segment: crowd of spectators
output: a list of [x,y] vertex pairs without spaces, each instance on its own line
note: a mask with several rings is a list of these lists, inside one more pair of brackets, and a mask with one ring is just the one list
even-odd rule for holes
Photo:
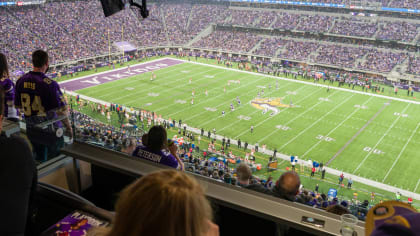
[[349,68],[353,68],[356,60],[364,56],[369,50],[365,48],[359,47],[350,47],[335,45],[321,45],[318,51],[319,53],[316,59],[316,62],[326,64]]
[[232,10],[231,12],[231,16],[230,20],[225,21],[225,23],[234,25],[249,26],[254,26],[256,21],[258,20],[261,15],[261,11],[249,10]]
[[414,40],[418,33],[420,29],[420,24],[408,23],[410,22],[395,21],[397,22],[382,22],[385,24],[381,24],[379,32],[377,34],[377,38],[380,39],[387,40],[391,40],[407,42],[411,42]]
[[277,50],[282,48],[289,42],[286,40],[281,38],[273,37],[272,38],[268,38],[263,40],[258,48],[254,53],[254,54],[259,55],[273,57],[275,56]]
[[316,50],[320,45],[319,43],[311,42],[292,41],[287,44],[285,51],[279,54],[279,57],[284,58],[299,60],[303,60],[305,61],[307,60],[309,55]]
[[225,31],[214,31],[209,35],[201,39],[193,44],[194,47],[208,48],[211,49],[220,49],[228,51],[247,53],[262,39],[262,36],[257,35],[252,33],[245,32]]
[[[2,51],[8,56],[11,71],[25,71],[30,69],[30,53],[38,48],[46,49],[49,53],[51,60],[51,65],[98,55],[108,55],[111,41],[111,52],[118,50],[112,46],[113,42],[128,41],[137,47],[171,45],[182,45],[186,44],[211,24],[231,24],[254,27],[273,28],[289,30],[299,30],[313,32],[328,32],[333,34],[368,37],[376,37],[381,39],[411,42],[416,38],[419,32],[420,24],[398,21],[393,22],[380,20],[373,22],[362,17],[340,17],[325,15],[306,15],[268,10],[255,10],[231,9],[223,5],[173,4],[149,5],[150,17],[140,22],[130,10],[125,10],[107,18],[103,17],[102,9],[99,2],[73,1],[75,2],[52,2],[34,7],[23,7],[10,9],[0,8],[0,19],[8,24],[0,26]],[[253,33],[246,33],[222,31],[216,31],[194,43],[194,47],[217,49],[240,52],[249,52],[263,38]],[[301,60],[307,60],[309,55],[317,50],[321,44],[312,42],[293,42],[287,43],[283,40],[270,38],[263,41],[260,46],[256,48],[256,54],[272,56],[279,50],[285,49],[279,57],[290,59]],[[339,66],[351,66],[355,58],[359,58],[359,54],[348,55],[354,52],[364,54],[365,50],[355,50],[350,48],[322,46],[320,50],[320,56],[310,59],[314,62],[320,59],[323,63]],[[396,53],[388,54],[370,55],[368,59],[377,58],[385,60],[374,62],[369,62],[357,67],[378,72],[388,72],[406,57]],[[409,65],[410,71],[415,70],[416,66]],[[331,58],[325,55],[333,55],[336,59]],[[396,2],[409,2],[401,0]]]
[[310,32],[328,32],[331,28],[336,17],[331,16],[319,15],[302,15],[296,28],[296,30],[298,30]]
[[356,65],[358,68],[366,70],[382,72],[389,72],[397,65],[402,63],[407,57],[406,53],[385,52],[374,49],[369,53],[366,57],[365,63]]
[[413,56],[409,58],[409,62],[408,65],[409,65],[408,69],[408,73],[416,75],[420,75],[420,57],[417,57]]
[[358,21],[357,18],[350,18],[352,19],[340,20],[336,21],[335,24],[330,33],[349,36],[370,37],[372,37],[378,29],[378,25],[377,24],[370,21],[365,22],[363,21]]

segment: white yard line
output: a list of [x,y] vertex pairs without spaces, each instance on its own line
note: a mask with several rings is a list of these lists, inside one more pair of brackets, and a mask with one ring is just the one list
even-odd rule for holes
[[[401,117],[402,116],[398,116],[394,121],[392,124],[379,140],[372,149],[365,157],[362,161],[352,173],[354,174],[363,164],[367,159],[373,152],[376,148],[382,141],[387,135],[389,132],[399,120]],[[404,113],[408,108],[410,104],[410,102],[404,109],[401,113]]]
[[[205,122],[200,125],[202,128],[203,126],[223,117],[221,114],[220,116],[216,117]],[[240,120],[233,122],[230,124],[223,127],[222,129],[218,130],[218,132],[227,128],[230,127],[238,122],[240,122],[243,120]],[[252,99],[248,101],[235,109],[235,112],[242,108],[244,108],[247,106],[244,104],[247,104],[251,102],[252,100]],[[256,113],[261,111],[256,109],[257,110],[248,115],[250,116]],[[271,94],[275,92],[278,92],[278,90],[274,90],[269,93],[270,94]],[[278,88],[280,89],[286,86],[285,84],[284,86]],[[259,89],[258,87],[257,91]],[[189,118],[190,119],[193,117]],[[224,102],[223,104],[225,104]],[[219,107],[218,105],[217,107]]]
[[[348,120],[357,112],[362,108],[360,107],[358,107],[349,115],[338,125],[333,129],[325,135],[325,136],[329,137],[336,129],[340,127]],[[320,140],[304,153],[302,156],[303,157],[311,151],[323,141],[321,138]],[[367,104],[373,97],[370,97],[363,105]]]
[[[321,104],[325,102],[326,101],[318,101],[315,105],[311,106],[311,108],[306,110],[302,113],[296,116],[295,117],[284,124],[282,124],[286,126],[290,124],[296,120],[301,117],[308,112],[313,110],[316,107]],[[275,133],[276,133],[281,129],[274,129],[272,132],[267,135],[262,139],[257,142],[260,143],[264,140],[270,137]],[[335,94],[335,91],[326,97],[328,98]]]
[[398,161],[402,154],[405,150],[407,146],[411,140],[414,135],[417,131],[420,125],[420,123],[418,123],[415,129],[412,133],[411,135],[400,152],[390,169],[389,169],[387,173],[382,181],[383,182],[385,182],[386,177],[387,178],[391,171],[394,167]]
[[[390,192],[399,192],[405,196],[410,197],[417,200],[420,200],[420,194],[414,193],[419,185],[420,178],[414,191],[412,192],[399,188],[392,186],[379,182],[368,179],[355,175],[349,173],[343,172],[343,174],[347,177],[351,177],[355,181],[377,188],[383,189]],[[93,98],[84,95],[80,95],[80,98],[105,105],[110,105],[110,103]],[[338,176],[342,173],[341,171],[327,167],[325,167],[327,173],[329,173]],[[277,157],[281,158],[283,161],[290,161],[290,156],[277,152]],[[188,127],[188,130],[192,131],[197,134],[201,133],[199,129],[195,128]],[[274,151],[266,150],[265,154],[272,155]],[[79,95],[75,92],[66,92],[74,96]],[[223,137],[219,135],[216,135],[216,139],[222,140]],[[236,143],[237,145],[237,140],[231,140],[232,145]],[[249,144],[248,149],[250,149],[254,146],[250,145]]]
[[[242,84],[237,87],[233,89],[229,90],[229,92],[239,90],[237,89],[242,89],[246,86],[257,83],[265,79],[261,78],[256,80],[255,80],[252,82],[244,84],[242,81]],[[220,94],[215,96],[213,96],[210,98],[195,104],[194,105],[194,106],[200,104],[207,103],[207,102],[222,96],[224,96],[227,94],[220,92]],[[170,116],[172,116],[181,112],[182,112],[187,109],[189,109],[192,107],[186,107],[186,108],[179,110],[176,112],[169,115]],[[227,103],[231,102],[232,101],[227,101],[227,102],[220,104],[217,106],[215,107],[219,107]],[[191,118],[198,116],[196,115],[192,117],[191,117],[188,118],[189,121]],[[204,111],[200,113],[198,114],[201,114],[206,112],[208,111]],[[257,90],[260,89],[258,88],[251,91]],[[160,109],[155,110],[158,111],[162,109]],[[217,89],[221,89],[219,88],[214,88]],[[231,78],[230,76],[229,78]]]
[[354,95],[350,96],[339,104],[339,105],[336,106],[331,110],[327,113],[325,114],[316,121],[309,126],[303,130],[297,135],[296,135],[291,139],[280,147],[279,150],[283,149],[285,147],[292,142],[301,135],[318,123],[322,120],[328,115],[334,111],[338,108],[340,107],[348,101],[355,95],[353,94]]
[[254,75],[267,77],[276,79],[281,80],[298,83],[311,85],[314,86],[328,88],[328,87],[333,90],[338,90],[353,93],[371,96],[388,99],[398,101],[415,104],[420,104],[420,102],[418,101],[414,101],[398,98],[383,95],[375,94],[348,89],[339,87],[332,86],[320,84],[304,81],[290,79],[282,77],[280,77],[254,72],[244,71],[237,69],[220,67],[220,66],[213,65],[202,63],[184,60],[176,58],[173,59],[189,63],[208,66],[212,67],[221,68],[227,70],[235,71],[243,73],[253,74]]
[[[156,86],[146,87],[144,89],[136,90],[135,89],[136,93],[130,93],[126,95],[117,98],[121,99],[126,97],[133,96],[137,94],[141,94],[141,95],[145,93],[145,91],[152,91],[153,88],[157,88],[161,86],[162,85],[154,85]],[[163,91],[171,90],[176,88],[180,88],[185,87],[185,83],[181,83],[181,85],[160,90],[159,91],[160,95],[166,93]],[[178,84],[180,80],[181,81],[186,79],[185,76],[181,76],[181,77],[175,80],[170,80],[166,85],[165,83],[166,86],[172,84]],[[196,76],[202,74],[208,73],[214,69],[212,69],[212,70],[200,71],[197,73],[187,75],[189,76]],[[119,93],[121,91],[116,91],[111,93],[107,93],[104,95],[97,97],[100,98],[105,98],[110,96],[110,95]],[[203,78],[195,80],[198,81],[208,79],[203,77]],[[129,84],[134,83],[138,83],[138,81],[134,81],[130,83]],[[159,78],[161,78],[160,75]],[[124,86],[128,86],[128,84],[127,85]]]
[[[237,123],[241,122],[243,120],[238,120],[228,125],[223,127],[223,128],[218,131],[220,131],[230,127]],[[261,112],[261,110],[255,109],[255,111],[249,114],[247,114],[247,116],[251,116],[255,114],[256,113]],[[278,112],[275,116],[276,116],[287,109],[289,108],[286,108]],[[269,93],[270,95],[275,92],[279,91],[276,89]],[[297,89],[294,91],[298,91],[303,88],[305,88],[302,86]],[[287,84],[285,85],[278,88],[281,89],[287,86]],[[286,95],[282,97],[284,98],[288,96],[292,94],[286,94]],[[251,100],[244,104],[247,104],[249,103],[253,100]],[[302,100],[297,100],[300,101]],[[274,116],[269,116],[272,117]]]
[[420,182],[420,178],[419,178],[415,188],[414,191],[415,193],[418,187]]
[[[120,92],[117,88],[120,87],[127,87],[132,85],[133,84],[138,84],[139,82],[139,80],[133,80],[135,81],[130,81],[127,83],[118,84],[117,86],[113,87],[109,87],[99,88],[95,89],[95,93],[99,92],[103,92],[109,90],[111,90],[115,92],[107,93],[105,94],[107,95],[112,94]],[[161,69],[171,69],[159,74],[159,77],[166,74],[173,73],[173,71],[179,70],[179,68],[176,68],[174,64],[173,66],[169,66]],[[147,73],[138,73],[134,75],[127,77],[124,78],[119,80],[114,80],[117,81],[122,81],[126,82],[128,80],[124,80],[127,79],[131,78],[134,76],[143,75],[148,73],[150,72],[145,72]],[[186,64],[176,64],[179,65],[188,65]],[[95,86],[102,85],[103,84],[99,84]],[[87,88],[89,88],[96,87],[94,86],[90,87]],[[153,86],[153,88],[155,87],[159,87],[157,86]],[[182,79],[177,80],[178,81]],[[112,82],[114,81],[109,81]]]
[[[255,125],[254,124],[254,129],[267,121],[275,117],[276,116],[271,116],[261,121]],[[301,101],[305,100],[308,97],[312,96],[313,94],[318,92],[320,90],[314,90],[314,91],[309,94],[308,94],[303,98],[299,100],[296,101],[299,103]],[[235,139],[244,134],[251,131],[250,130],[248,127],[246,130],[245,130],[235,137]],[[278,114],[289,109],[289,107],[284,108],[286,109],[281,110]],[[257,142],[259,143],[262,141],[260,140]],[[277,130],[272,131],[275,132],[277,132]]]

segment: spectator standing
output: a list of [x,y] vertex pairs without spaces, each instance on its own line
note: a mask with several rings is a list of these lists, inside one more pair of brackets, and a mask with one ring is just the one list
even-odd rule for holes
[[[36,125],[49,120],[54,119],[60,116],[66,116],[61,122],[56,122],[54,125],[55,128],[61,128],[63,122],[65,126],[67,134],[72,138],[72,128],[68,116],[67,104],[58,84],[58,83],[48,78],[45,74],[48,70],[49,66],[49,61],[48,54],[42,50],[37,50],[32,55],[33,70],[22,76],[16,83],[16,91],[15,104],[18,109],[21,109],[24,114],[26,123],[26,127],[28,131],[35,129]],[[30,140],[38,159],[46,159],[47,155],[54,156],[58,154],[59,149],[63,143],[63,139],[62,137],[56,146],[39,144],[38,140]],[[50,129],[50,132],[55,132]]]
[[8,65],[6,56],[2,53],[0,53],[0,86],[2,86],[5,92],[4,107],[5,111],[4,112],[4,117],[9,120],[12,121],[18,121],[19,116],[18,115],[17,111],[14,105],[15,91],[15,86],[11,79],[10,78]]
[[351,176],[348,180],[347,188],[350,189],[351,189],[353,181],[352,182]]
[[342,172],[341,175],[339,177],[339,184],[341,185],[344,179],[344,175]]

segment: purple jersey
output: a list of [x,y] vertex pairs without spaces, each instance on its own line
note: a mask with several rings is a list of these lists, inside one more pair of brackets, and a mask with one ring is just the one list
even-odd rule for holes
[[157,163],[158,163],[169,166],[174,168],[178,168],[178,164],[177,160],[172,154],[165,150],[162,150],[158,152],[154,152],[145,146],[141,145],[138,145],[133,153],[133,156],[137,157]]
[[16,83],[16,90],[15,103],[16,107],[22,109],[23,113],[24,113],[27,124],[36,124],[47,120],[56,118],[57,116],[55,112],[58,110],[62,110],[66,109],[66,103],[63,95],[57,82],[50,79],[43,73],[31,71],[20,78]]
[[0,81],[0,86],[2,86],[5,91],[5,114],[4,112],[5,117],[10,118],[18,118],[18,116],[15,108],[14,107],[15,91],[15,87],[13,82],[8,78],[1,78]]

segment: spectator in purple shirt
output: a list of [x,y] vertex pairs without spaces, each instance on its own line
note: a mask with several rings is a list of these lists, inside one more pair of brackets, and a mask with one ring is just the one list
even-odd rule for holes
[[[25,116],[26,126],[28,131],[34,131],[37,124],[62,116],[66,117],[62,121],[67,129],[65,129],[71,139],[72,137],[72,128],[69,121],[67,111],[67,104],[58,84],[58,83],[48,78],[45,74],[48,70],[49,64],[48,54],[42,50],[37,50],[32,54],[33,70],[22,76],[16,83],[16,89],[15,104],[17,108],[21,109]],[[33,140],[29,137],[34,147],[34,149],[38,159],[45,159],[48,154],[48,156],[57,154],[59,147],[55,146],[55,144],[51,144],[47,147],[38,140]],[[54,129],[63,127],[61,122],[56,122],[53,127],[48,127],[48,132],[55,132]]]
[[183,163],[180,159],[177,154],[177,146],[172,142],[168,145],[167,135],[166,131],[163,126],[154,126],[148,131],[146,143],[138,146],[133,153],[133,157],[134,156],[147,160],[183,170]]
[[4,106],[5,107],[4,116],[9,120],[14,121],[18,121],[18,115],[17,111],[14,106],[15,88],[14,84],[10,78],[7,60],[6,56],[2,53],[0,53],[0,86],[2,86],[5,91],[5,95]]

